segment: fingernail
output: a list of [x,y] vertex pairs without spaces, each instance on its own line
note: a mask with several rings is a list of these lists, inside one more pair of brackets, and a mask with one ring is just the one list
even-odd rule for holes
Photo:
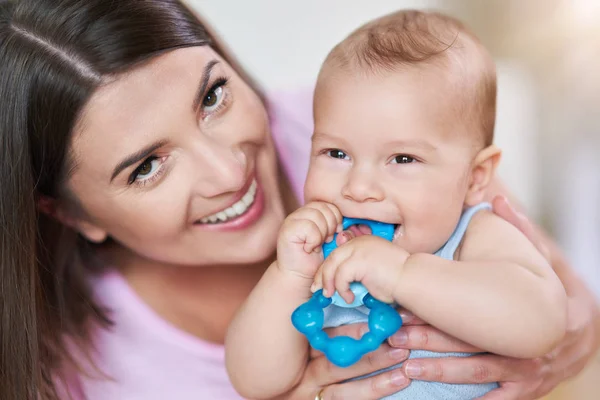
[[324,297],[330,297],[328,290],[324,288],[322,293]]
[[408,341],[408,334],[404,331],[401,330],[397,332],[390,338],[390,342],[394,345],[405,345]]
[[401,370],[396,370],[392,372],[391,377],[391,381],[393,385],[398,386],[402,386],[406,384],[408,380],[406,376],[403,374]]
[[413,320],[414,318],[414,314],[406,310],[404,310],[400,312],[400,316],[402,320],[403,323],[407,323]]
[[333,238],[333,234],[332,236],[328,236],[325,242],[328,243],[332,242],[334,237]]
[[404,349],[393,349],[388,352],[388,353],[391,358],[395,360],[402,360],[407,358],[408,354],[408,350]]
[[405,370],[408,377],[413,378],[418,377],[422,374],[423,370],[423,369],[422,365],[416,362],[410,362],[406,364]]

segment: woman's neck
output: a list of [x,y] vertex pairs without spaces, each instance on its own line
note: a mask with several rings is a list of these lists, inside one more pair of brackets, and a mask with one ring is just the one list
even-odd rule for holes
[[202,339],[217,343],[223,343],[227,328],[234,315],[275,257],[256,264],[238,265],[201,266],[197,267],[168,265],[157,263],[131,255],[120,254],[118,262],[119,269],[129,284],[142,300],[160,316],[175,326]]

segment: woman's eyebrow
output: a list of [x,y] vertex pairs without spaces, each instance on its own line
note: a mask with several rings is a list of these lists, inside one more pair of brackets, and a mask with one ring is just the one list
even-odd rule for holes
[[212,60],[208,62],[203,71],[199,86],[194,99],[192,108],[196,113],[203,99],[210,77],[211,72],[214,66],[220,62],[217,60]]
[[161,140],[156,142],[155,142],[137,152],[130,155],[118,164],[115,168],[112,174],[110,181],[112,182],[116,176],[118,176],[123,170],[136,163],[145,159],[158,149],[166,144],[168,140]]

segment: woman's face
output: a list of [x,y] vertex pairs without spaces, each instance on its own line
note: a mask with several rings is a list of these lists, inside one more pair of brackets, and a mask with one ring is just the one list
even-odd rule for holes
[[258,96],[236,73],[233,69],[208,46],[173,50],[103,86],[95,92],[84,109],[74,134],[72,151],[76,167],[68,182],[68,189],[82,206],[84,218],[75,223],[80,232],[93,241],[101,241],[108,235],[142,257],[166,263],[200,265],[256,262],[268,257],[274,250],[278,229],[284,218],[284,211],[278,187],[276,157],[265,108]]

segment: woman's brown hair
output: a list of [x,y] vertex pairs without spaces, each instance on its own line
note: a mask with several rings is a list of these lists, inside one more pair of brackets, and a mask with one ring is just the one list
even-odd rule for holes
[[110,322],[100,305],[94,303],[88,284],[89,268],[85,261],[85,249],[90,246],[82,238],[65,226],[39,212],[37,206],[42,198],[59,200],[65,197],[64,186],[73,162],[70,152],[71,134],[82,109],[94,91],[109,78],[121,74],[168,51],[180,48],[209,45],[235,68],[242,77],[248,78],[218,43],[212,34],[188,8],[177,0],[32,0],[12,1],[0,0],[0,313],[0,400],[57,399],[56,383],[64,364],[70,361],[66,340],[84,346],[90,345],[89,322],[107,326]]

